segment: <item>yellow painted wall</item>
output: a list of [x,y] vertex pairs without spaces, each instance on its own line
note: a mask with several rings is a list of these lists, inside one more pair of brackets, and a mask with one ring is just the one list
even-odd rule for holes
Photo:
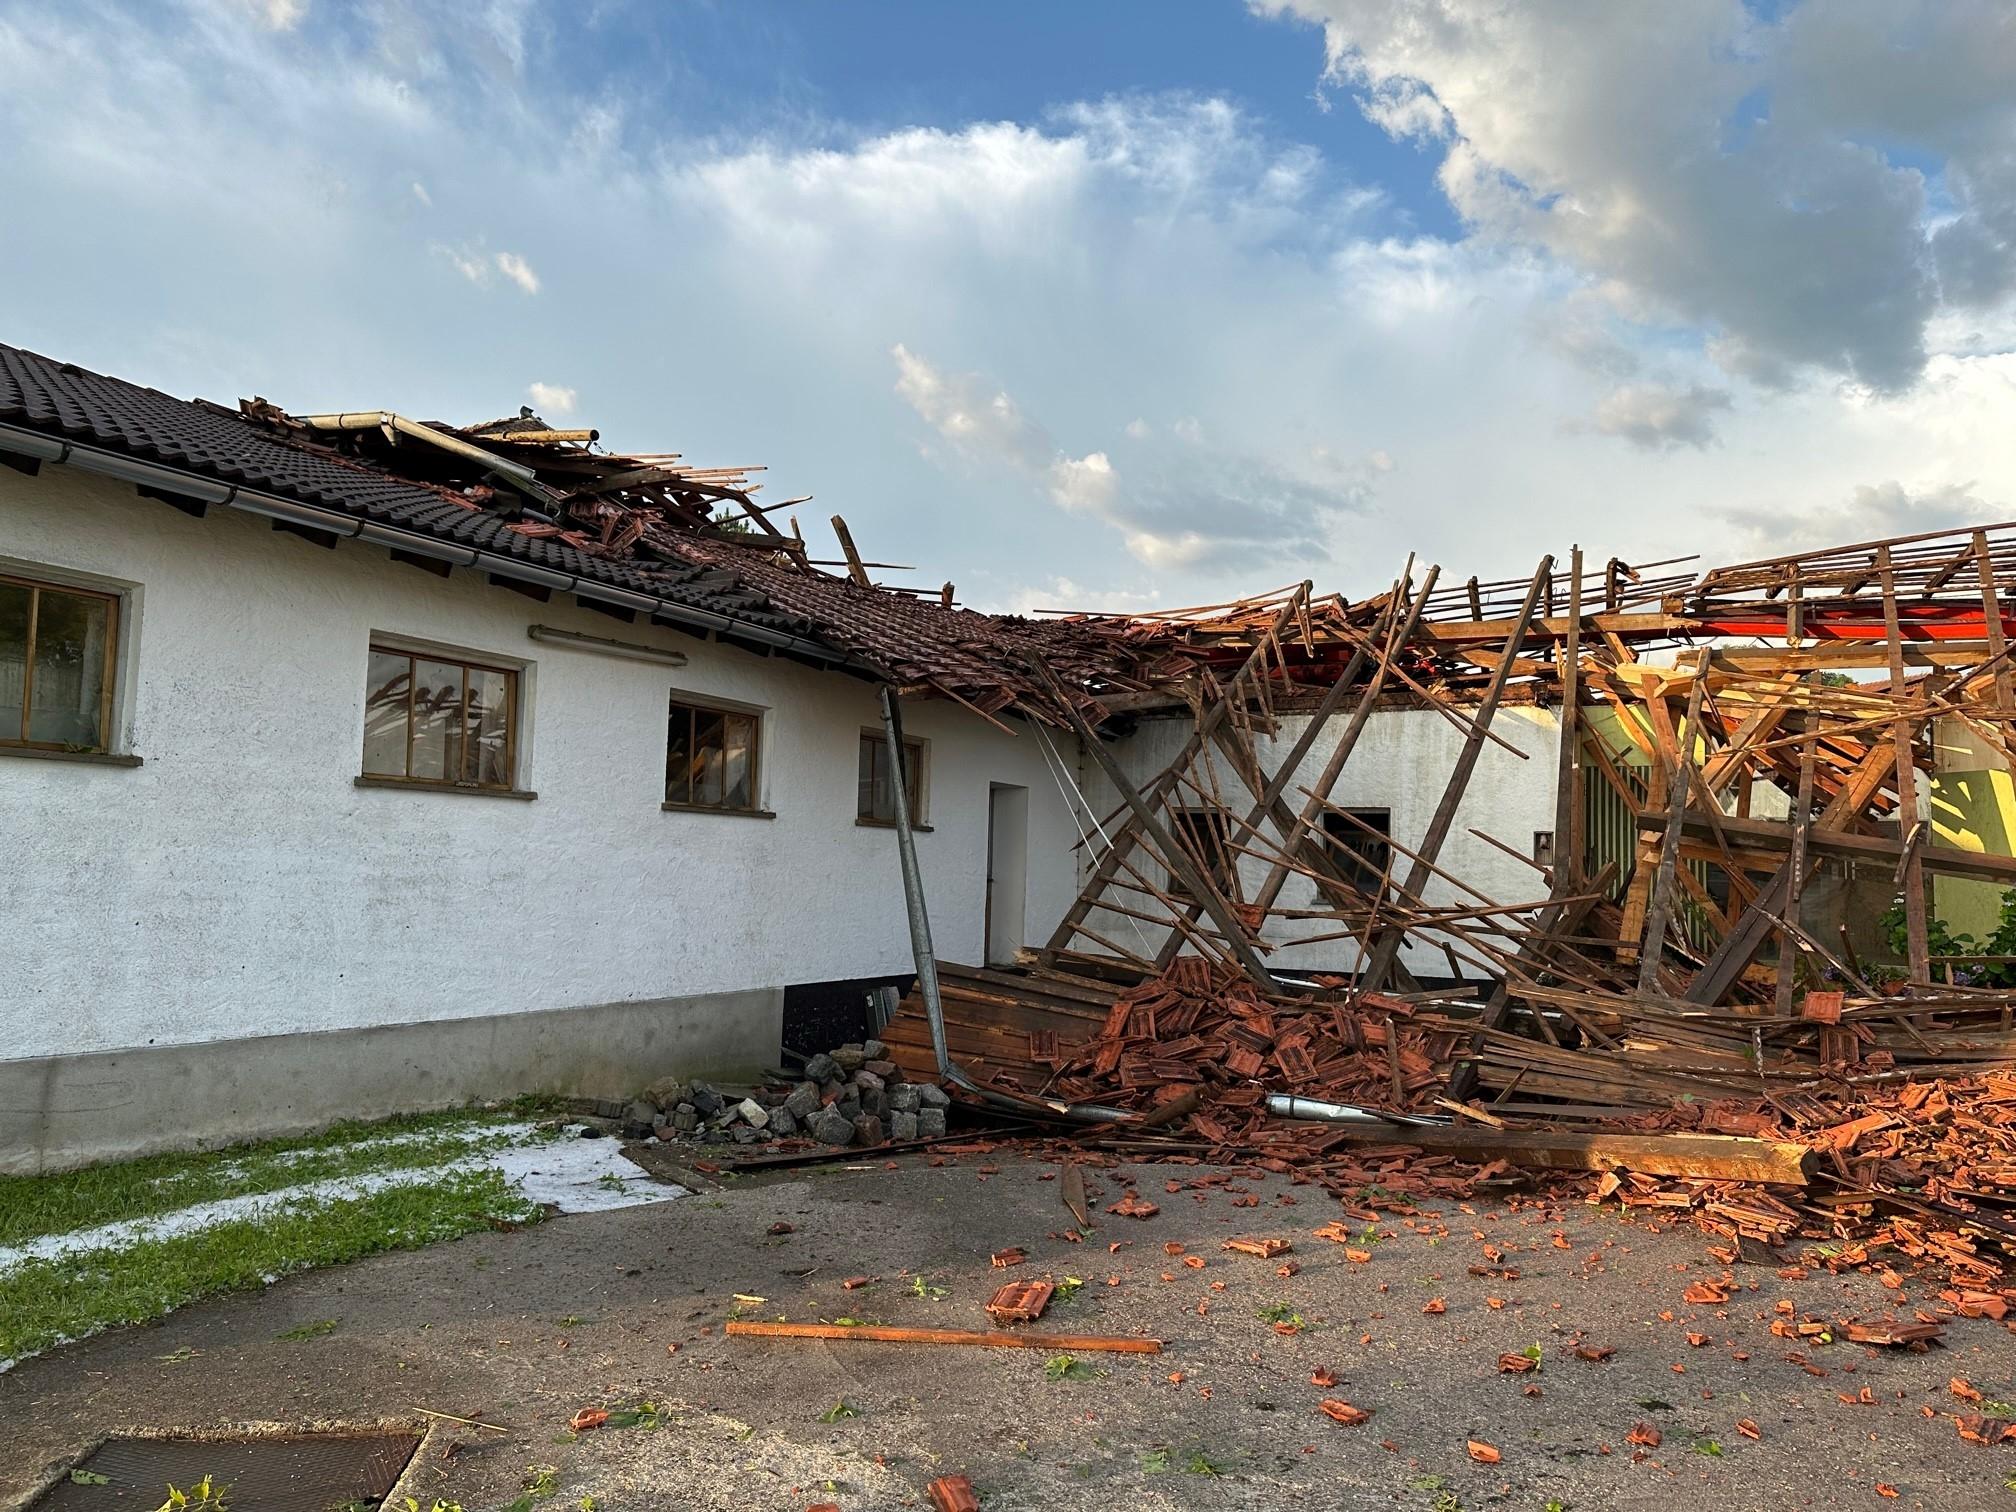
[[[1957,720],[1940,720],[1935,726],[1935,769],[1928,782],[1933,844],[1983,854],[2016,855],[2016,786],[2001,756]],[[1934,877],[1934,912],[1953,931],[1984,939],[1997,928],[2002,888],[1994,883],[1964,878]]]

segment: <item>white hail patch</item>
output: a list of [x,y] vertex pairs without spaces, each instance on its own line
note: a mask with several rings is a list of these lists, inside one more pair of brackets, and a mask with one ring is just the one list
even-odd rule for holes
[[297,1184],[271,1191],[204,1202],[170,1212],[41,1237],[16,1246],[0,1247],[0,1271],[30,1260],[126,1249],[142,1241],[178,1236],[280,1210],[298,1202],[354,1199],[388,1188],[428,1184],[452,1174],[498,1170],[527,1201],[554,1206],[561,1213],[595,1212],[689,1196],[685,1187],[656,1181],[623,1155],[619,1140],[573,1138],[578,1129],[550,1142],[524,1143],[534,1125],[499,1125],[494,1132],[507,1143],[493,1149],[465,1153],[432,1165],[363,1173]]

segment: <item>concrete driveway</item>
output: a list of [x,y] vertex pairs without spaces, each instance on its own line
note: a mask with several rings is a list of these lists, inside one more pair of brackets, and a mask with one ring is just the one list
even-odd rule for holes
[[[1659,1232],[1580,1204],[1438,1205],[1366,1228],[1319,1189],[1269,1177],[1170,1192],[1209,1168],[1161,1165],[1093,1172],[1095,1228],[1074,1244],[1054,1165],[1027,1148],[747,1178],[661,1205],[573,1217],[319,1272],[57,1351],[0,1376],[0,1499],[16,1502],[98,1437],[137,1428],[212,1431],[235,1424],[409,1422],[433,1429],[402,1490],[480,1511],[509,1505],[543,1466],[553,1508],[874,1508],[919,1506],[932,1476],[967,1473],[991,1509],[1094,1507],[1704,1508],[1974,1508],[2015,1503],[2016,1448],[1962,1442],[1951,1378],[2016,1401],[2016,1337],[1997,1324],[1956,1319],[1928,1353],[1789,1339],[1769,1331],[1774,1317],[1903,1317],[1937,1290],[1927,1279],[1891,1293],[1869,1277],[1720,1262],[1690,1226]],[[1047,1275],[1085,1283],[1038,1326],[1046,1331],[1152,1335],[1163,1355],[1089,1355],[1056,1380],[1043,1351],[727,1339],[720,1327],[745,1293],[745,1316],[977,1328],[997,1284]],[[577,1409],[655,1404],[658,1424],[567,1434]],[[1289,1238],[1292,1253],[1266,1262],[1220,1248],[1243,1234]],[[1105,1215],[1126,1175],[1160,1212],[1142,1221]],[[1722,1306],[1683,1302],[1688,1284],[1732,1274],[1735,1288]],[[1371,1410],[1368,1423],[1342,1427],[1317,1411],[1326,1396]],[[991,1268],[989,1254],[1017,1244],[1030,1259],[1012,1271]],[[1499,1356],[1536,1350],[1536,1371],[1505,1373]],[[1350,1245],[1312,1236],[1343,1216]],[[504,1433],[424,1415],[420,1409],[502,1426]],[[280,1337],[327,1319],[337,1326],[319,1337]],[[1640,1423],[1658,1432],[1656,1448],[1628,1441]],[[1472,1458],[1471,1440],[1498,1451],[1494,1465]]]

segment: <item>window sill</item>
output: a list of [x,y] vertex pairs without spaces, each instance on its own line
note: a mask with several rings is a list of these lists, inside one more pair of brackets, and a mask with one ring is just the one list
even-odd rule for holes
[[[857,816],[855,823],[859,827],[893,830],[898,828],[894,821],[886,821],[865,817]],[[933,833],[933,826],[927,823],[913,823],[910,827],[913,833]]]
[[742,809],[665,801],[660,806],[663,811],[771,820],[777,816],[773,811],[757,809]]
[[525,801],[534,800],[538,794],[534,791],[360,775],[353,780],[356,787],[448,794]]
[[32,747],[0,745],[0,757],[7,757],[57,761],[129,768],[135,768],[143,765],[143,758],[138,755],[37,748]]

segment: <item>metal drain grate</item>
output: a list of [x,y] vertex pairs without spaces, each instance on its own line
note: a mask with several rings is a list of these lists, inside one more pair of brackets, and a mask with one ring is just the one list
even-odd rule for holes
[[62,1480],[37,1503],[37,1512],[154,1512],[171,1484],[185,1490],[204,1476],[227,1488],[231,1512],[325,1512],[357,1500],[375,1507],[395,1483],[422,1440],[416,1433],[361,1435],[321,1434],[217,1440],[127,1437],[108,1440],[75,1468],[107,1480],[102,1484]]

